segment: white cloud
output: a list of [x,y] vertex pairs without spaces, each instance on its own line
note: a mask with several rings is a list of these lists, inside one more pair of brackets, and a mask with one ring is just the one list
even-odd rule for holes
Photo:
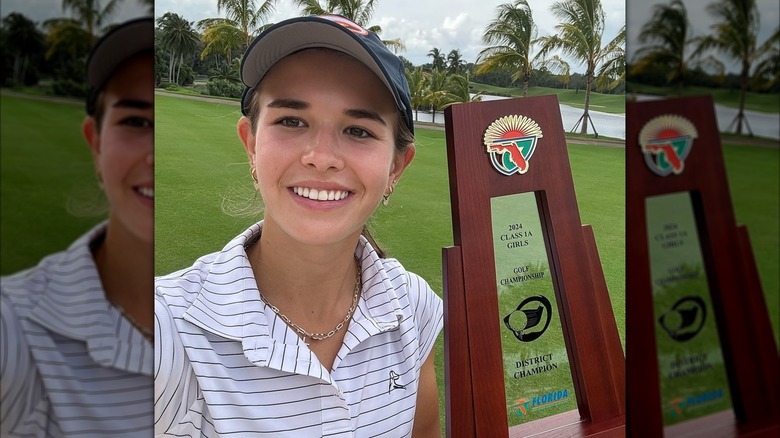
[[[2,0],[0,3],[0,16],[4,17],[12,12],[20,13],[35,22],[40,23],[52,18],[69,17],[73,14],[64,12],[62,6],[62,0]],[[106,25],[118,23],[134,18],[147,15],[146,7],[135,1],[131,0],[119,3],[114,13],[109,19]]]

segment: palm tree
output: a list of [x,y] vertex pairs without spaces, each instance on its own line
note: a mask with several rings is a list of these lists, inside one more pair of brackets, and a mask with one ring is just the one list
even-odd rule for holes
[[677,94],[681,97],[688,70],[686,48],[692,41],[690,34],[690,24],[688,20],[686,8],[682,0],[673,0],[668,4],[658,4],[654,6],[652,18],[642,26],[638,41],[643,44],[651,42],[656,43],[640,48],[636,53],[636,62],[631,71],[632,74],[640,74],[650,68],[660,69],[667,72],[666,78],[668,82],[677,84]]
[[423,72],[422,67],[417,67],[413,70],[406,68],[405,72],[410,91],[410,103],[415,112],[415,121],[418,121],[418,110],[426,103],[425,99],[427,92],[427,75]]
[[227,19],[237,24],[241,30],[244,37],[244,47],[248,47],[252,36],[255,30],[259,27],[273,14],[276,4],[276,0],[263,0],[258,8],[255,4],[255,0],[217,0],[217,11],[225,10]]
[[182,64],[185,57],[195,52],[199,41],[199,37],[196,31],[192,28],[192,23],[177,14],[168,12],[156,20],[160,30],[160,43],[163,48],[169,52],[169,69],[168,78],[170,82],[178,83]]
[[73,79],[83,83],[83,73],[87,56],[90,48],[90,36],[77,20],[68,18],[46,20],[43,25],[47,32],[48,49],[45,55],[46,59],[58,66],[57,76],[61,79]]
[[456,74],[457,75],[451,75],[448,80],[448,91],[445,97],[445,103],[444,107],[446,107],[456,103],[465,103],[481,101],[482,92],[478,92],[472,96],[471,91],[469,86],[470,82],[468,76]]
[[[379,35],[383,32],[380,26],[369,24],[373,15],[377,0],[327,0],[323,2],[316,0],[293,0],[293,3],[302,8],[302,13],[306,15],[312,15],[335,14],[340,15],[350,20],[364,28]],[[403,42],[399,39],[382,40],[385,45],[395,52],[406,50]]]
[[430,104],[432,115],[432,122],[435,122],[435,117],[437,110],[443,110],[448,101],[448,94],[450,76],[446,71],[436,69],[431,72],[429,77],[428,86],[425,98],[426,103]]
[[108,18],[113,14],[121,0],[111,0],[101,9],[100,0],[62,0],[62,5],[63,11],[70,11],[74,13],[77,20],[84,25],[85,29],[90,37],[90,45],[93,45],[96,39],[97,29],[101,27]]
[[483,41],[491,46],[481,51],[477,60],[477,74],[482,74],[499,69],[510,69],[514,72],[512,76],[513,81],[522,81],[523,87],[523,97],[527,95],[528,84],[533,70],[533,62],[536,58],[531,59],[531,47],[536,38],[536,29],[530,8],[526,0],[516,0],[514,4],[502,4],[497,9],[498,15],[488,26],[483,37]]
[[368,24],[373,15],[377,0],[325,0],[324,5],[318,0],[294,0],[295,4],[303,8],[303,13],[311,15],[336,14],[341,15],[348,19],[365,28],[368,28]]
[[[592,87],[597,70],[601,64],[610,60],[614,55],[614,51],[620,44],[621,35],[616,36],[611,42],[602,47],[601,43],[605,24],[605,16],[600,0],[564,0],[553,3],[550,10],[561,22],[555,27],[559,35],[538,38],[543,45],[541,51],[543,55],[555,49],[561,50],[564,54],[583,62],[586,66],[586,91],[584,109],[584,113],[573,129],[582,124],[581,133],[587,133],[587,123],[592,121],[589,115],[590,96]],[[626,38],[623,32],[622,40]]]
[[445,55],[437,48],[435,47],[426,55],[432,58],[432,70],[444,70],[446,67],[446,60]]
[[450,74],[459,74],[467,62],[462,58],[462,55],[458,49],[453,49],[455,50],[451,50],[447,56],[447,69]]
[[598,70],[595,82],[596,88],[603,92],[612,90],[625,81],[626,75],[626,53],[625,49],[626,37],[626,27],[624,25],[613,40],[605,46],[601,66]]
[[780,82],[780,43],[780,27],[777,27],[773,35],[763,44],[772,46],[767,50],[767,54],[762,60],[758,61],[755,67],[752,80],[752,85],[754,89],[771,89]]
[[197,26],[204,31],[200,39],[205,46],[200,56],[201,61],[210,55],[220,56],[224,57],[224,65],[230,65],[233,60],[233,53],[239,53],[244,47],[245,39],[242,30],[237,27],[235,22],[222,18],[212,18],[199,21]]
[[729,57],[738,61],[741,66],[739,111],[731,125],[736,124],[736,133],[741,135],[744,121],[748,130],[752,134],[744,113],[744,106],[752,65],[756,63],[760,64],[766,59],[772,57],[773,47],[780,43],[779,33],[775,31],[772,37],[759,46],[757,42],[757,37],[760,26],[760,17],[758,8],[755,0],[719,0],[718,2],[709,4],[706,10],[719,21],[712,25],[713,34],[700,39],[697,52],[714,48]]
[[35,23],[20,13],[12,12],[2,19],[3,30],[6,37],[4,49],[8,50],[14,56],[13,69],[13,81],[17,84],[23,84],[31,57],[41,52],[44,47],[44,37],[37,29]]
[[240,82],[239,65],[239,61],[235,60],[237,61],[229,64],[220,64],[215,68],[210,70],[209,80],[216,79],[223,80],[236,83]]

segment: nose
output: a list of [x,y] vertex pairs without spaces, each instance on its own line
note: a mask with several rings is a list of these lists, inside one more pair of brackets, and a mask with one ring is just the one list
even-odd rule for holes
[[309,143],[302,155],[301,160],[302,164],[313,167],[320,171],[324,172],[331,169],[338,170],[343,168],[344,164],[344,157],[339,142],[338,135],[331,130],[327,129],[320,129],[313,133]]

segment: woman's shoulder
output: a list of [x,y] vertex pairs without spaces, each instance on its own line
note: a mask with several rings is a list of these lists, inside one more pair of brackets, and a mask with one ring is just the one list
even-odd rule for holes
[[219,253],[211,253],[197,259],[191,266],[178,270],[166,275],[160,276],[155,278],[155,295],[157,300],[164,304],[170,305],[177,302],[181,304],[182,300],[186,303],[190,305],[202,288],[205,280],[208,276],[213,266],[214,260]]
[[98,278],[97,269],[91,254],[90,245],[92,241],[102,236],[105,231],[106,223],[100,223],[74,241],[67,249],[44,256],[36,265],[8,275],[0,277],[0,293],[22,311],[25,307],[33,305],[44,295],[50,282],[73,283],[86,279],[93,279]]
[[246,265],[246,253],[244,247],[249,238],[257,234],[263,222],[254,225],[230,241],[219,251],[207,254],[197,259],[192,265],[165,275],[155,277],[155,291],[158,296],[179,295],[188,291],[198,291],[210,275],[215,274],[222,277]]

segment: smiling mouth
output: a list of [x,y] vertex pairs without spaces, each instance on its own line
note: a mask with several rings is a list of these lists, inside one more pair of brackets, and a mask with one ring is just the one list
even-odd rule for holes
[[296,195],[313,200],[322,201],[336,201],[344,199],[349,195],[350,191],[334,190],[319,190],[311,188],[297,186],[292,188],[292,190]]
[[148,187],[135,187],[135,191],[141,195],[142,196],[149,199],[154,199],[154,188]]

